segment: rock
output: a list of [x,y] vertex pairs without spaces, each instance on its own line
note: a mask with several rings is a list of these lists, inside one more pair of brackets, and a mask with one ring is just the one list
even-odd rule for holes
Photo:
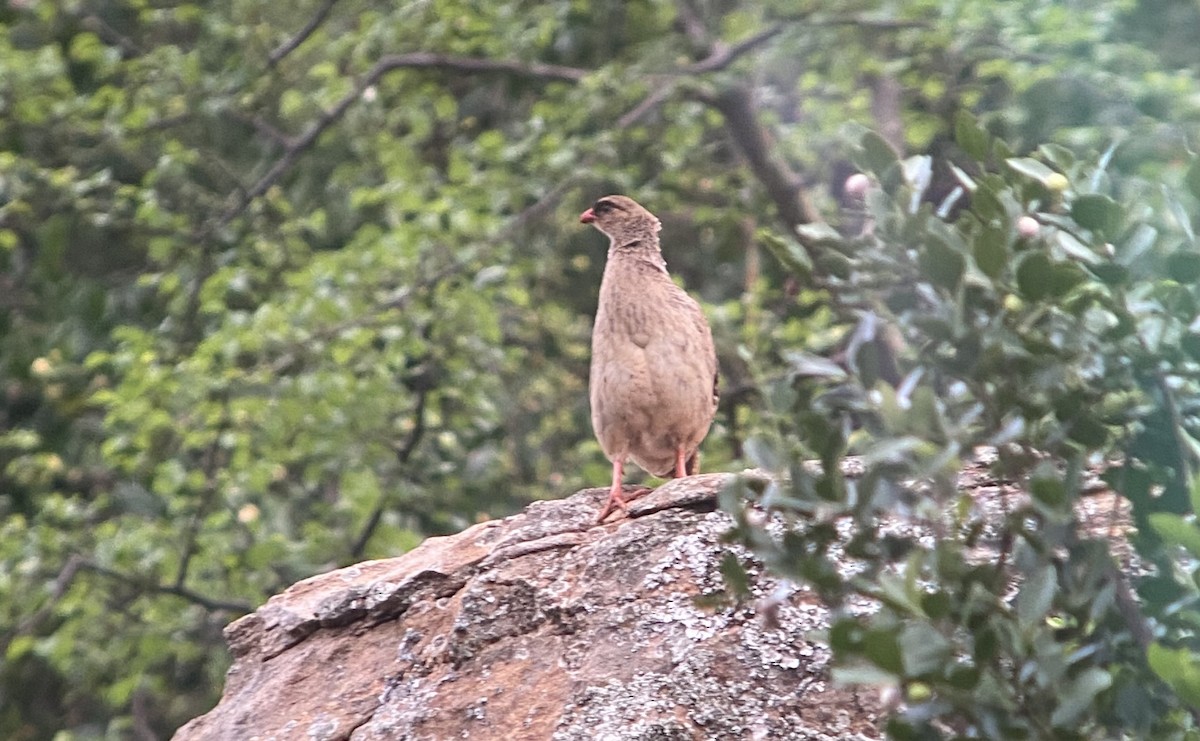
[[771,620],[763,621],[752,604],[700,607],[696,599],[724,588],[718,567],[726,551],[747,554],[720,541],[731,520],[715,508],[716,495],[732,474],[713,474],[674,480],[630,504],[630,517],[603,525],[592,525],[608,489],[588,489],[564,500],[536,502],[512,518],[479,524],[457,535],[431,539],[404,556],[365,563],[303,580],[225,629],[234,660],[219,705],[177,731],[175,739],[445,740],[454,738],[577,741],[667,741],[691,739],[880,739],[877,693],[834,686],[829,679],[829,650],[808,636],[828,626],[827,611],[805,587],[783,587],[751,567],[755,597],[770,598]]

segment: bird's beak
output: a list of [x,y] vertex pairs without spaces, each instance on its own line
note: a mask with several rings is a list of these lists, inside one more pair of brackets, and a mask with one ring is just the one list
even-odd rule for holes
[[580,222],[587,224],[593,223],[596,219],[594,212],[590,207],[580,215]]

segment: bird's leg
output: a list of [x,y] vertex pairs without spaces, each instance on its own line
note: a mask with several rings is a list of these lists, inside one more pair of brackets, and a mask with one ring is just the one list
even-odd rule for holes
[[688,475],[688,468],[686,454],[682,445],[676,448],[675,478],[682,478]]
[[623,474],[623,461],[613,461],[613,479],[608,498],[595,523],[600,524],[615,510],[620,510],[623,514],[628,512],[628,502],[648,494],[653,490],[642,485],[629,494],[624,493],[622,484]]
[[597,519],[597,523],[603,522],[605,518],[615,510],[627,511],[627,504],[622,495],[623,461],[619,459],[614,459],[612,465],[612,481],[608,498]]

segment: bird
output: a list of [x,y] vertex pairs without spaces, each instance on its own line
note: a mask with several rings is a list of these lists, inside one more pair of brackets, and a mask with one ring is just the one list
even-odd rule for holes
[[596,522],[602,522],[615,510],[627,511],[627,500],[621,491],[625,462],[630,459],[655,477],[678,478],[699,473],[699,446],[708,433],[719,403],[718,363],[710,327],[698,303],[672,280],[662,255],[659,240],[660,220],[633,199],[620,194],[602,197],[580,215],[580,222],[591,225],[610,238],[592,336],[589,393],[593,431],[612,466],[612,480],[608,498]]

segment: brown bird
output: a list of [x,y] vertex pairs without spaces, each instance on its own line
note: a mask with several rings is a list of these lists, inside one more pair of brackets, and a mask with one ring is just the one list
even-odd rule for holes
[[698,473],[698,448],[710,428],[718,403],[717,362],[711,331],[698,303],[671,280],[659,247],[660,220],[633,200],[619,194],[599,198],[579,219],[609,236],[610,243],[599,295],[599,303],[593,331],[590,382],[591,417],[594,431],[607,457],[612,461],[612,480],[609,497],[597,521],[601,521],[615,509],[627,509],[622,487],[624,463],[630,458],[653,476],[681,477]]

